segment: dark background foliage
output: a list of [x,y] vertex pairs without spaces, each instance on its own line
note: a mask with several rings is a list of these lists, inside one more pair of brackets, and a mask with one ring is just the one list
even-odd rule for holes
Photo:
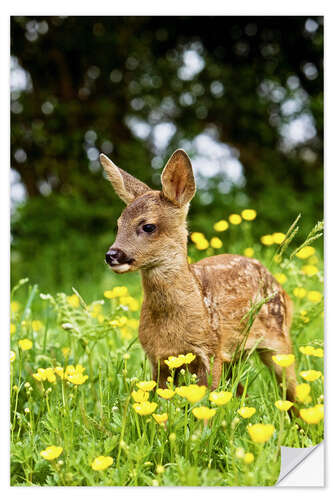
[[[168,157],[177,147],[184,147],[193,160],[210,152],[210,145],[222,145],[234,161],[227,170],[222,156],[209,159],[219,167],[213,170],[204,163],[196,172],[199,190],[191,206],[190,228],[212,235],[214,222],[244,208],[255,208],[259,214],[255,227],[258,237],[266,232],[285,231],[299,212],[303,214],[300,238],[322,217],[323,183],[323,19],[319,17],[200,17],[12,17],[11,22],[11,62],[14,73],[25,71],[25,84],[19,87],[12,81],[11,104],[11,164],[16,184],[24,188],[24,195],[14,205],[12,219],[12,280],[27,276],[52,289],[59,289],[84,280],[100,281],[104,272],[103,255],[112,241],[115,222],[123,206],[102,174],[98,161],[98,152],[105,152],[120,166],[155,188],[159,187],[159,176]],[[206,137],[207,151],[199,151],[197,138]],[[233,167],[242,166],[241,176],[233,176]],[[169,131],[168,140],[158,140],[163,131]]]

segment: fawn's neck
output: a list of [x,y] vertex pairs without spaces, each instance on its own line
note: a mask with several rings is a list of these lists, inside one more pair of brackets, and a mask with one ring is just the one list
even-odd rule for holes
[[172,314],[185,307],[186,309],[190,306],[195,306],[197,302],[202,303],[202,293],[197,281],[191,270],[187,261],[187,255],[174,260],[167,265],[141,271],[145,305],[152,311],[168,313]]

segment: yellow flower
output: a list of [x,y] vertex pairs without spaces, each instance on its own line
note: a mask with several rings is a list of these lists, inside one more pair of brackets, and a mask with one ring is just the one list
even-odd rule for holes
[[212,248],[217,249],[221,248],[223,245],[223,243],[220,238],[216,237],[214,237],[210,240],[210,244]]
[[54,369],[54,371],[59,377],[63,379],[64,377],[64,371],[63,367],[59,366],[56,366]]
[[193,243],[196,243],[205,239],[205,237],[203,233],[197,232],[193,232],[190,237]]
[[16,331],[16,325],[12,323],[10,323],[10,333],[11,335],[15,333]]
[[128,324],[126,325],[132,329],[137,330],[137,329],[139,325],[139,321],[137,319],[131,318],[133,319],[128,319],[127,323]]
[[134,312],[139,310],[139,304],[138,300],[130,296],[123,296],[125,297],[120,297],[120,299],[119,301],[121,305],[128,306],[129,309]]
[[43,325],[43,323],[41,321],[37,320],[33,320],[31,324],[32,324],[32,329],[37,332],[42,329]]
[[136,383],[136,386],[140,389],[144,391],[150,392],[149,391],[153,390],[156,385],[156,382],[152,380],[150,381],[141,381]]
[[165,364],[171,369],[180,368],[178,367],[182,366],[185,362],[184,358],[182,358],[174,356],[169,356],[167,360],[164,360]]
[[44,374],[49,383],[55,383],[56,381],[56,377],[54,373],[54,369],[51,367],[44,369]]
[[168,416],[167,413],[159,414],[152,413],[154,414],[152,415],[154,419],[158,424],[162,425],[168,420]]
[[19,347],[20,347],[22,351],[30,350],[32,347],[32,341],[28,339],[18,340]]
[[220,392],[212,391],[209,396],[209,400],[214,403],[218,406],[221,406],[227,404],[232,398],[232,394],[231,392],[223,391]]
[[253,441],[257,443],[263,443],[267,441],[271,438],[274,433],[275,429],[273,425],[271,424],[255,424],[253,425],[248,425],[247,427],[248,433],[249,433],[252,440]]
[[168,389],[162,389],[160,388],[156,391],[158,395],[164,399],[170,399],[174,396],[175,392],[175,391]]
[[261,243],[266,246],[270,246],[274,244],[273,236],[271,235],[263,235],[260,239]]
[[197,241],[195,245],[198,250],[206,250],[209,246],[209,242],[205,239],[201,239],[203,240]]
[[242,218],[247,221],[251,221],[255,219],[257,214],[255,210],[251,209],[246,209],[241,212],[241,214]]
[[115,327],[123,327],[127,322],[127,318],[124,316],[122,316],[115,319],[116,320],[112,320],[108,323],[112,326]]
[[283,400],[279,400],[274,403],[276,407],[277,408],[281,411],[288,411],[293,405],[293,403],[287,400],[281,401]]
[[20,307],[20,306],[19,302],[15,301],[12,301],[10,305],[11,311],[11,312],[15,313],[19,311]]
[[91,316],[97,318],[98,318],[98,315],[100,315],[102,310],[102,306],[101,303],[97,303],[93,304],[89,307],[90,313]]
[[46,449],[41,451],[40,454],[43,458],[50,461],[55,459],[59,457],[61,454],[64,448],[56,446],[53,445],[46,448]]
[[113,458],[109,456],[99,456],[95,458],[91,464],[92,469],[96,471],[102,471],[106,469],[113,464]]
[[307,398],[308,399],[311,389],[310,385],[306,383],[304,383],[296,385],[296,399],[301,402],[306,402]]
[[157,404],[153,402],[145,401],[141,403],[134,403],[133,406],[135,412],[142,416],[150,415],[151,414],[156,410],[157,406]]
[[307,295],[308,298],[311,302],[316,303],[320,302],[322,298],[322,294],[318,291],[309,291]]
[[309,246],[306,246],[304,247],[296,253],[296,255],[298,258],[303,260],[308,258],[315,254],[315,250],[313,247]]
[[277,355],[273,355],[272,357],[272,361],[273,359],[274,363],[282,367],[288,367],[295,363],[295,356],[292,354],[279,354]]
[[318,272],[318,268],[316,266],[312,265],[306,265],[302,267],[302,272],[308,276],[311,276],[309,277],[316,275]]
[[128,290],[126,286],[117,286],[112,289],[113,290],[108,290],[104,292],[104,296],[109,299],[122,297],[128,294]]
[[71,307],[75,308],[79,307],[80,303],[80,301],[77,295],[75,294],[72,295],[67,297],[67,300]]
[[175,392],[179,395],[186,398],[190,403],[195,403],[201,400],[204,396],[206,392],[206,386],[200,386],[193,384],[192,384],[188,386],[182,386],[175,389]]
[[316,380],[322,376],[322,374],[320,371],[312,370],[309,370],[305,371],[301,371],[300,373],[301,377],[305,379],[307,382],[311,382]]
[[243,417],[245,419],[247,419],[254,415],[256,413],[256,409],[252,407],[248,407],[244,406],[237,410],[237,413]]
[[61,350],[63,355],[65,358],[69,355],[70,351],[70,348],[68,347],[63,347]]
[[285,234],[283,233],[277,232],[272,234],[273,242],[276,244],[280,244],[284,241],[285,237]]
[[196,357],[196,355],[192,353],[187,353],[185,356],[185,358],[184,363],[186,364],[190,364]]
[[306,409],[301,409],[300,411],[300,415],[301,417],[306,423],[311,424],[316,424],[320,422],[323,419],[324,415],[324,408],[322,404],[318,404],[313,407]]
[[281,273],[278,273],[274,274],[275,279],[281,284],[284,284],[287,280],[287,276],[286,278],[285,274]]
[[299,349],[301,353],[305,354],[306,355],[311,355],[313,356],[322,358],[324,354],[323,351],[323,349],[319,348],[315,348],[312,346],[301,346]]
[[14,351],[10,351],[10,362],[14,362],[16,358],[16,353]]
[[305,297],[307,293],[306,289],[305,289],[301,287],[296,287],[295,289],[294,287],[293,293],[296,297],[300,298],[304,298]]
[[229,226],[228,222],[225,220],[221,220],[217,222],[216,222],[213,227],[216,232],[222,232],[227,230]]
[[229,222],[234,225],[239,225],[242,221],[242,219],[240,215],[236,214],[232,214],[230,215],[229,216]]
[[132,391],[132,393],[131,394],[135,402],[140,403],[141,403],[148,400],[149,397],[149,393],[140,389],[136,390],[138,391]]
[[245,256],[250,258],[253,257],[254,253],[254,249],[250,247],[248,248],[246,248],[243,253],[244,253]]
[[70,382],[75,385],[81,385],[88,379],[88,375],[84,375],[81,373],[77,372],[67,376],[66,379]]
[[211,409],[205,406],[201,406],[193,409],[192,412],[196,418],[200,419],[207,420],[211,418],[216,414],[216,410],[215,409]]
[[247,452],[247,454],[246,452],[243,458],[244,463],[247,464],[251,464],[254,460],[254,456],[251,452]]

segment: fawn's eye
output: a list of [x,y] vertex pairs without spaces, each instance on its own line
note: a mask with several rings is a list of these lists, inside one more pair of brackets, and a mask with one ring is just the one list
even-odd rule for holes
[[156,229],[156,225],[154,224],[146,224],[142,226],[143,231],[148,232],[146,233],[151,233]]

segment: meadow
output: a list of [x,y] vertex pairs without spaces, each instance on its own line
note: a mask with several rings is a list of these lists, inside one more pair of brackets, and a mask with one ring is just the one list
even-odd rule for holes
[[[285,380],[279,385],[271,371],[262,364],[256,352],[241,354],[234,364],[231,375],[224,368],[219,388],[214,391],[198,385],[195,374],[190,373],[191,353],[168,360],[170,371],[168,390],[160,390],[151,379],[150,366],[139,343],[137,334],[141,300],[140,282],[138,274],[117,276],[108,271],[102,287],[89,283],[89,294],[73,288],[72,294],[58,293],[52,295],[27,279],[21,279],[11,291],[10,357],[11,439],[11,485],[86,486],[208,486],[273,485],[280,474],[280,445],[307,448],[323,440],[323,261],[320,238],[323,224],[317,223],[304,243],[297,247],[294,238],[302,219],[297,220],[286,233],[274,232],[254,239],[253,226],[261,216],[249,209],[214,222],[212,239],[199,232],[190,233],[189,242],[189,261],[194,262],[202,258],[224,252],[240,254],[259,259],[271,271],[293,300],[294,310],[292,329],[294,356],[277,357],[274,361],[282,366],[295,363],[298,384],[296,403],[286,401]],[[260,308],[260,304],[249,304],[249,314],[245,322],[248,329]],[[242,397],[235,396],[238,382],[245,387]]]

